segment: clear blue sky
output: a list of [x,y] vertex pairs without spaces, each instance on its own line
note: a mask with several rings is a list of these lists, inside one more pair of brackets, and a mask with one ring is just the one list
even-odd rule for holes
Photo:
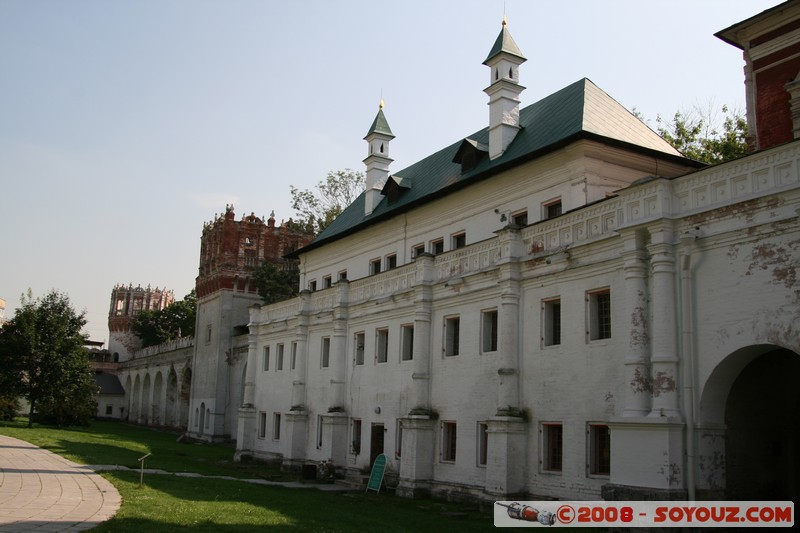
[[[107,317],[111,288],[119,282],[172,288],[179,299],[194,287],[202,226],[232,202],[238,212],[268,216],[273,209],[278,220],[291,217],[289,185],[310,189],[330,171],[347,168],[362,170],[367,147],[363,140],[383,94],[386,116],[396,137],[392,145],[394,172],[488,124],[487,72],[482,63],[500,30],[504,9],[503,0],[304,1],[206,0],[0,0],[0,297],[7,301],[6,319],[12,317],[20,295],[29,288],[39,297],[53,287],[68,293],[77,309],[86,311],[91,339],[107,340]],[[614,0],[529,1],[505,0],[510,33],[528,59],[521,72],[523,105],[528,105],[581,78],[588,77],[626,107],[638,109],[655,126],[654,117],[712,102],[745,109],[741,51],[713,37],[713,33],[780,3],[776,0]]]

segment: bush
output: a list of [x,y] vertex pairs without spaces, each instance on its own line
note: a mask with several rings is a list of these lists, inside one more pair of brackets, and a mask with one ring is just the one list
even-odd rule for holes
[[19,411],[20,407],[19,401],[15,398],[3,396],[0,395],[0,420],[8,421],[12,421]]

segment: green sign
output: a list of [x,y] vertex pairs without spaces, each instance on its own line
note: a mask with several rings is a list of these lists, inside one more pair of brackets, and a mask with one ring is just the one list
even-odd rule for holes
[[386,466],[386,457],[383,453],[377,456],[377,457],[373,465],[370,477],[368,482],[366,491],[373,490],[379,492],[382,482]]

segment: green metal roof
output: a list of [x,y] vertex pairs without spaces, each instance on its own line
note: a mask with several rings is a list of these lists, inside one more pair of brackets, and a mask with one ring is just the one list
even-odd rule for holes
[[375,118],[365,138],[366,139],[370,134],[374,133],[378,133],[389,136],[395,138],[389,126],[381,107],[378,113]]
[[501,31],[483,64],[487,64],[490,60],[499,54],[504,52],[517,57],[524,61],[526,59],[513,39],[510,33],[507,29],[507,26],[504,20]]
[[[308,245],[295,253],[303,253],[356,231],[380,220],[386,219],[507,169],[555,150],[582,138],[590,138],[622,145],[630,149],[675,160],[679,159],[689,165],[694,163],[684,158],[656,133],[588,79],[584,78],[531,105],[520,110],[520,131],[502,155],[493,160],[488,157],[480,158],[475,166],[463,173],[461,165],[453,160],[464,143],[462,139],[394,174],[394,179],[413,184],[391,203],[385,196],[369,215],[364,215],[364,194],[362,194]],[[481,146],[489,144],[488,126],[466,137],[472,145]]]

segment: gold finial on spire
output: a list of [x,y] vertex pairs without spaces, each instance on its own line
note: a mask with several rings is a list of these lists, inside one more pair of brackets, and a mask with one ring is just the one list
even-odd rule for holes
[[384,101],[381,97],[379,104],[379,109],[383,109],[383,108],[385,104],[384,105]]
[[507,24],[507,17],[504,15],[502,23],[502,25],[504,28]]

